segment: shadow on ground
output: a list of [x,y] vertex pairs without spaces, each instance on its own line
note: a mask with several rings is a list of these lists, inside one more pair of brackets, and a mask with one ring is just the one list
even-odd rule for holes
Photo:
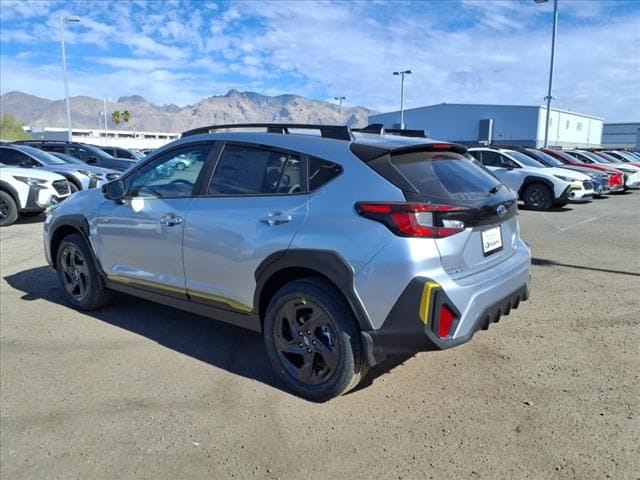
[[[127,295],[116,293],[110,305],[100,310],[84,313],[89,316],[109,324],[148,338],[166,347],[237,375],[253,379],[278,389],[288,392],[272,369],[268,359],[261,334],[238,327]],[[24,293],[21,300],[30,301],[41,299],[70,308],[66,302],[56,274],[52,269],[42,266],[5,276],[4,280],[12,287]],[[391,358],[371,369],[367,376],[356,390],[371,385],[376,378],[386,373],[410,357],[403,357],[397,359]]]
[[619,270],[606,269],[602,268],[578,265],[573,265],[540,258],[532,257],[532,265],[537,266],[541,266],[545,267],[552,266],[594,271],[608,273],[623,275],[634,276],[640,277],[640,273],[636,272],[632,272]]

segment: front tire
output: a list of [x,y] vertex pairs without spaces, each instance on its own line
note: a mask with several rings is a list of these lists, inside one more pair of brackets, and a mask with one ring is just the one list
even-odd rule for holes
[[553,195],[551,189],[546,185],[542,183],[533,183],[524,190],[523,199],[526,208],[534,210],[546,210],[550,209],[553,203]]
[[56,266],[59,280],[64,289],[66,298],[71,305],[80,310],[88,311],[98,309],[106,305],[110,298],[110,292],[104,287],[104,283],[94,263],[90,248],[82,236],[76,233],[67,236],[61,241],[57,253]]
[[264,338],[268,357],[274,369],[285,384],[298,395],[313,401],[322,402],[338,396],[356,386],[366,373],[360,341],[359,330],[352,312],[344,300],[332,285],[323,279],[311,277],[289,283],[276,292],[269,304],[264,322]]
[[18,216],[18,209],[15,201],[11,195],[4,191],[0,189],[0,227],[8,226],[12,224],[17,220]]

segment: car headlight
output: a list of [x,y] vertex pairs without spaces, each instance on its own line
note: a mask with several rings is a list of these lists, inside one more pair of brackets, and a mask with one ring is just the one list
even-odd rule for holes
[[47,184],[47,180],[31,177],[14,176],[15,179],[32,187],[46,188],[45,187],[46,182]]

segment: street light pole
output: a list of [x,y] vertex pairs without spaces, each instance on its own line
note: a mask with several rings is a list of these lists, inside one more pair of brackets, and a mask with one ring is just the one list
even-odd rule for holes
[[[545,96],[546,104],[546,122],[545,127],[544,148],[548,148],[548,138],[550,114],[550,107],[551,101],[554,97],[552,95],[552,85],[554,64],[555,42],[557,30],[558,8],[558,0],[553,0],[554,2],[553,21],[550,66],[549,74],[548,91],[546,98]],[[533,0],[537,3],[545,3],[549,0]]]
[[59,23],[60,21],[60,35],[61,45],[62,59],[64,78],[65,95],[67,119],[68,136],[68,140],[71,141],[72,140],[72,136],[71,115],[67,73],[66,58],[64,36],[64,22],[78,22],[81,20],[77,17],[68,17],[60,16]]
[[404,129],[404,79],[405,75],[413,74],[412,70],[405,70],[403,71],[399,71],[393,72],[393,76],[401,75],[401,93],[400,114],[400,129]]
[[340,124],[342,124],[343,118],[343,110],[342,103],[343,105],[343,100],[345,100],[348,98],[345,96],[337,96],[333,99],[339,101],[340,109]]

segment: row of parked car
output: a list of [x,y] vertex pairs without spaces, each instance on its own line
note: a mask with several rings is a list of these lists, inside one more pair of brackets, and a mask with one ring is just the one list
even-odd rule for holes
[[142,152],[115,147],[104,147],[74,142],[39,140],[30,140],[10,143],[0,142],[0,226],[6,226],[15,222],[19,216],[32,216],[40,214],[48,207],[65,199],[70,195],[76,192],[93,188],[99,188],[104,184],[117,179],[121,173],[146,156]]
[[[477,159],[505,184],[518,193],[521,200],[528,209],[543,210],[563,206],[570,202],[581,202],[629,189],[640,188],[640,152],[607,150],[563,150],[489,146],[468,149],[467,157]],[[117,179],[119,174],[144,158],[152,150],[142,151],[72,142],[43,140],[30,140],[0,144],[0,163],[3,167],[0,176],[0,226],[11,225],[21,215],[27,216],[40,214],[50,205],[61,201],[77,191],[100,187],[105,183]],[[191,162],[188,158],[178,158],[161,173],[166,176],[189,167]]]
[[468,154],[479,161],[505,184],[518,193],[520,199],[528,209],[545,210],[555,207],[561,207],[570,202],[581,202],[630,189],[640,188],[640,153],[631,151],[595,150],[567,150],[539,149],[519,147],[483,147],[469,149]]

